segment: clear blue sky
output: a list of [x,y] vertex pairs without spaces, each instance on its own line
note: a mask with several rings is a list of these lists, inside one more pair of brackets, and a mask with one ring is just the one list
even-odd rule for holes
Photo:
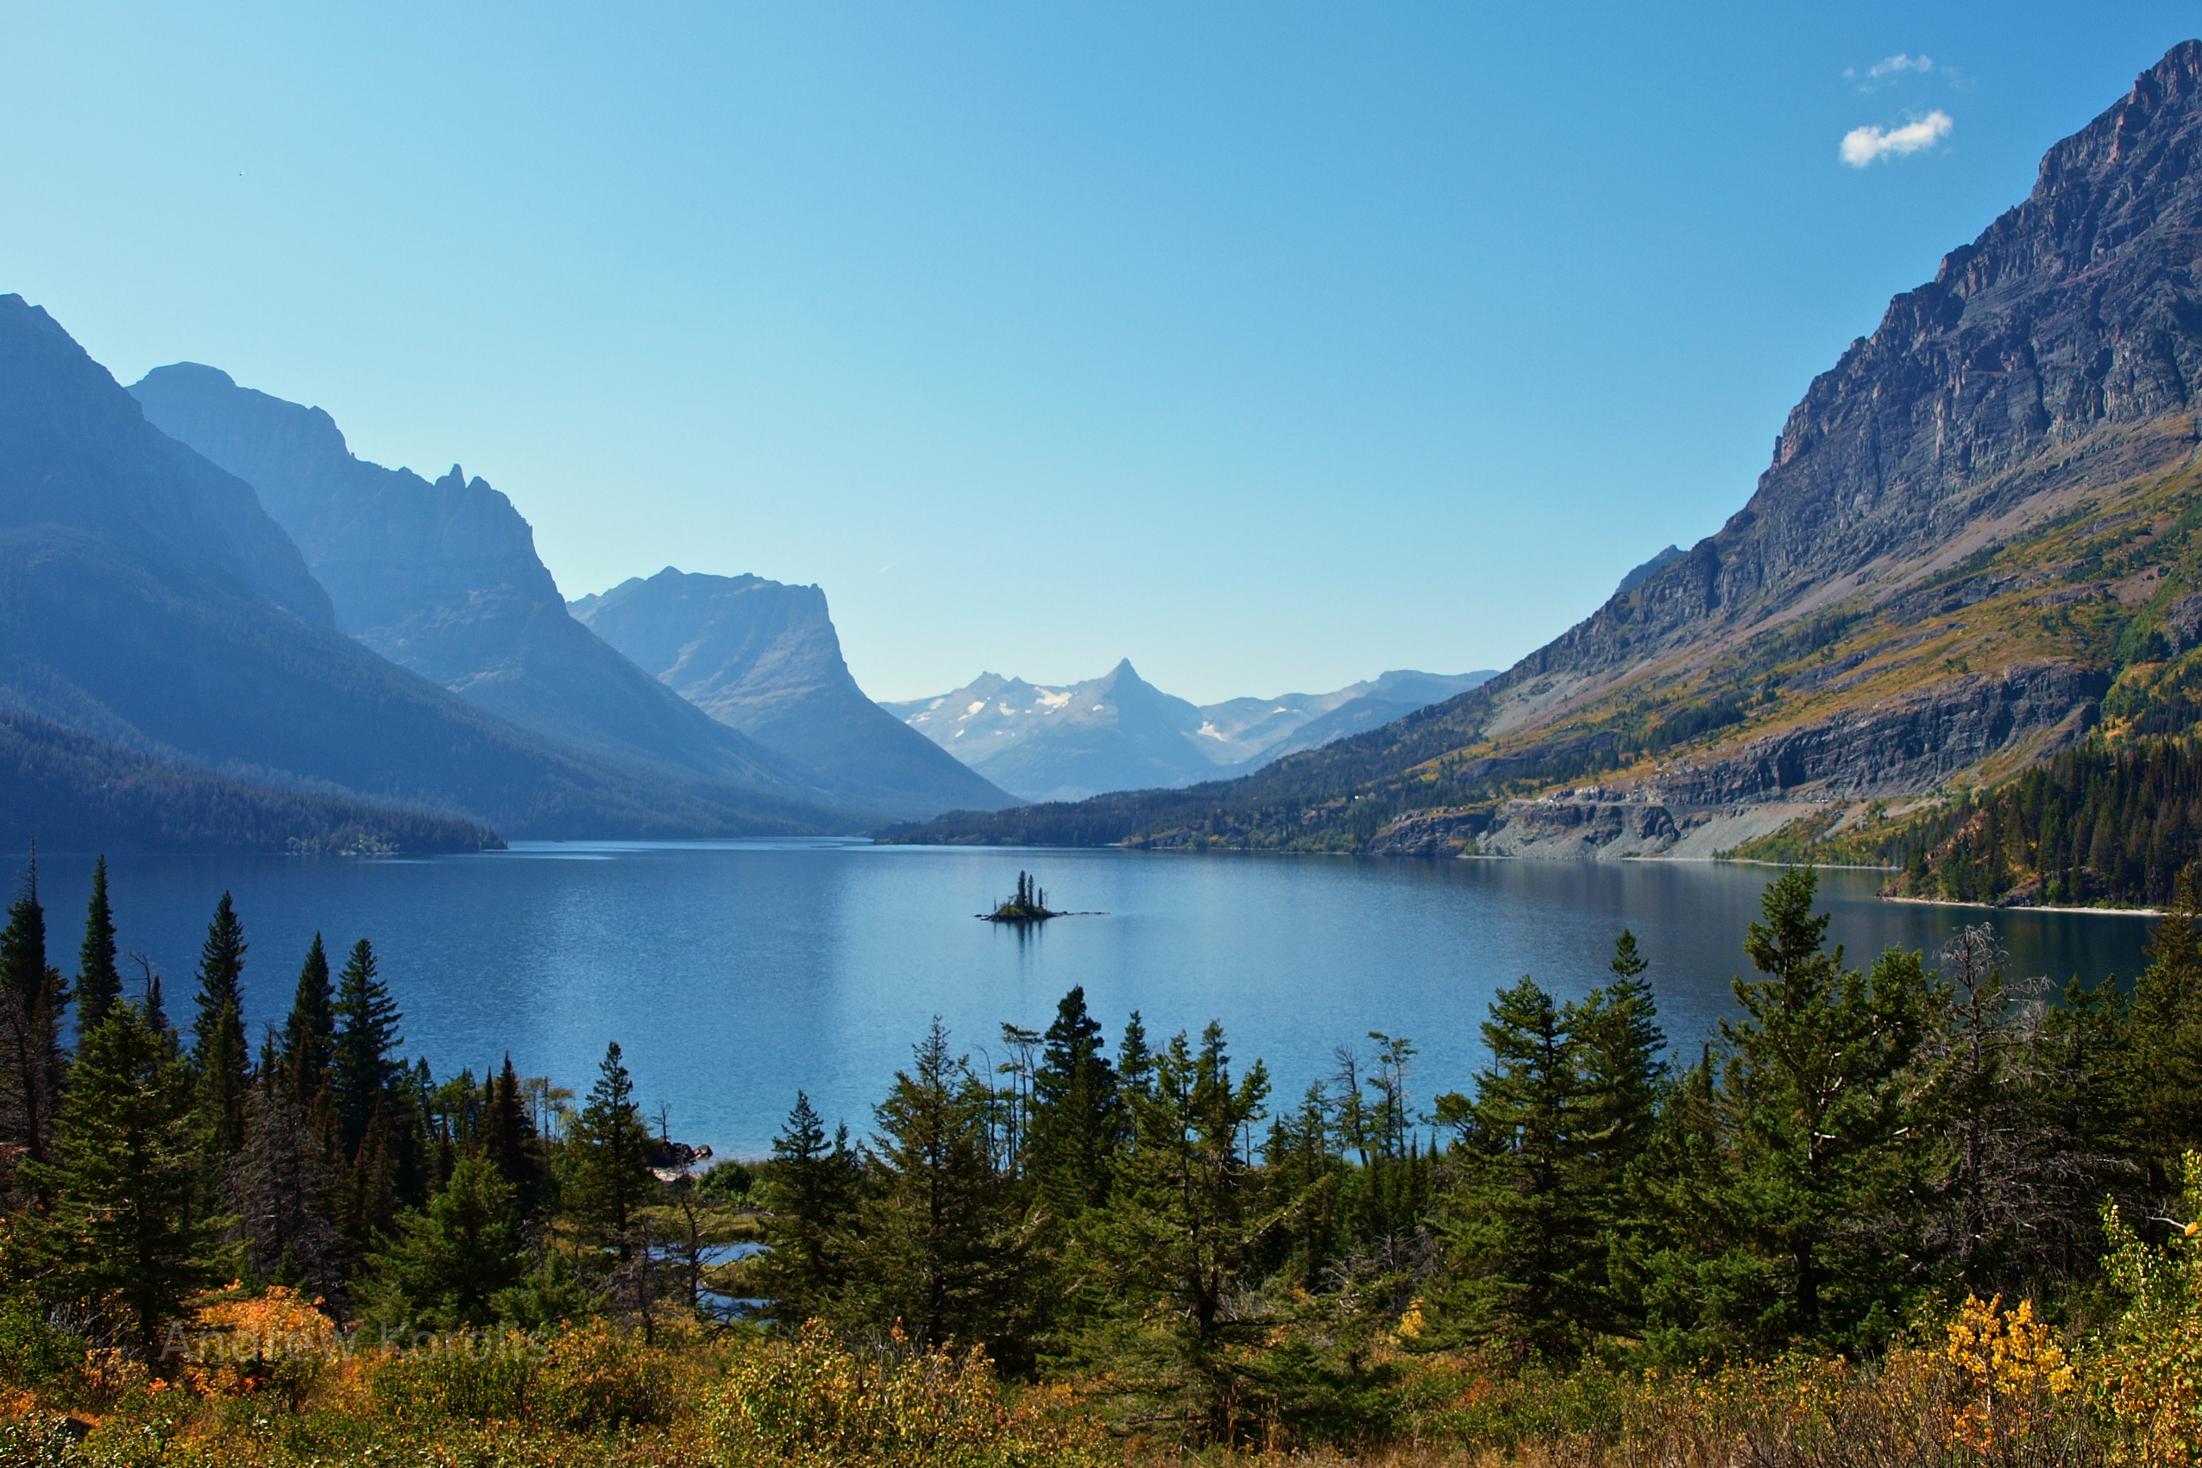
[[182,357],[333,412],[362,456],[436,473],[456,459],[513,495],[569,596],[667,565],[823,584],[859,680],[882,698],[938,692],[987,668],[1050,681],[1096,674],[1126,654],[1157,684],[1196,698],[1329,687],[1389,666],[1502,666],[1587,613],[1636,560],[1711,531],[1748,496],[1788,406],[1885,305],[2029,189],[2041,150],[2107,106],[2202,17],[2191,5],[1500,6],[1124,5],[116,6],[15,6],[0,85],[0,286],[44,305],[123,381]]

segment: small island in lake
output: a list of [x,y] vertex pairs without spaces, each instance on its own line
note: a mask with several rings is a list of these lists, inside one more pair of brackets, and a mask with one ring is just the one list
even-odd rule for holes
[[1046,906],[1044,889],[1040,889],[1030,874],[1020,870],[1014,895],[997,906],[993,912],[979,915],[986,921],[1002,923],[1023,924],[1038,923],[1063,914]]

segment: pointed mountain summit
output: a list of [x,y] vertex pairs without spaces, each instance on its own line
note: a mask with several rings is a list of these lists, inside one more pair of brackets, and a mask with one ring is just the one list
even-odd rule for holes
[[615,649],[708,715],[807,769],[849,801],[900,816],[925,816],[952,809],[992,810],[1012,803],[1012,797],[928,743],[866,697],[848,670],[821,588],[787,585],[758,577],[689,574],[670,567],[571,603],[572,614]]
[[1788,832],[1816,839],[1998,781],[2106,724],[2110,732],[2187,732],[2202,669],[2202,463],[2202,42],[2177,45],[2108,110],[2046,152],[2030,195],[1944,259],[1932,280],[1894,297],[1878,325],[1805,389],[1750,500],[1713,537],[1640,568],[1591,616],[1483,687],[1369,732],[1287,758],[1240,782],[1204,787],[1199,798],[1119,798],[1071,813],[1014,811],[985,828],[925,833],[970,838],[1233,842],[1433,853],[1464,849],[1532,854],[1716,853]]
[[707,793],[768,793],[776,798],[856,806],[793,764],[701,714],[571,618],[553,579],[536,554],[531,529],[506,496],[456,465],[432,483],[406,469],[389,469],[355,457],[329,414],[240,386],[217,369],[189,363],[155,369],[132,389],[152,424],[254,486],[271,515],[288,531],[330,597],[339,627],[390,660],[450,689],[462,698],[584,758],[617,761]]
[[1288,694],[1269,699],[1236,699],[1202,708],[1156,688],[1141,677],[1127,657],[1098,678],[1067,685],[1042,686],[988,672],[947,695],[885,704],[890,712],[997,784],[1035,800],[1069,800],[1109,791],[1179,787],[1249,770],[1295,748],[1310,747],[1398,716],[1472,686],[1488,673],[1456,677],[1396,671],[1325,695]]

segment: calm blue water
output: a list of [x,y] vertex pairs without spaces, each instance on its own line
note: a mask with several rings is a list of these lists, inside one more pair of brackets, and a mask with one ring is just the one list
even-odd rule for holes
[[[508,1048],[520,1069],[584,1090],[609,1039],[620,1041],[647,1106],[667,1105],[675,1135],[742,1156],[764,1151],[800,1085],[826,1115],[867,1133],[871,1106],[935,1012],[975,1058],[1001,1059],[1000,1024],[1045,1028],[1063,991],[1080,983],[1113,1038],[1130,1008],[1141,1008],[1152,1036],[1222,1018],[1240,1062],[1263,1056],[1285,1101],[1333,1067],[1332,1050],[1377,1030],[1413,1037],[1422,1048],[1413,1083],[1421,1098],[1464,1086],[1482,1057],[1478,1028],[1495,988],[1527,972],[1565,996],[1597,983],[1619,928],[1632,927],[1649,959],[1667,1032],[1689,1049],[1729,1010],[1743,936],[1769,869],[1692,863],[1441,862],[1056,850],[933,849],[818,842],[546,845],[420,862],[133,856],[110,864],[122,946],[146,954],[164,976],[172,1014],[187,1017],[198,945],[220,891],[232,889],[248,935],[247,1002],[252,1029],[281,1021],[312,932],[323,931],[335,963],[358,935],[371,937],[404,1016],[408,1047],[442,1074],[495,1066]],[[2149,924],[2120,916],[1993,914],[2017,973],[2134,973]],[[1876,874],[1830,871],[1821,880],[1836,935],[1860,960],[1889,943],[1935,950],[1956,926],[1988,914],[1875,902]],[[56,962],[73,967],[90,860],[47,854],[41,868]],[[1107,913],[1060,920],[1026,936],[972,917],[1011,889],[1019,866],[1033,869],[1057,905]]]

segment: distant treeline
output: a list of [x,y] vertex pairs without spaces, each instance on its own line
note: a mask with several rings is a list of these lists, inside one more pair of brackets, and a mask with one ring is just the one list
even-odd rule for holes
[[418,853],[502,848],[503,841],[485,826],[445,813],[249,783],[106,741],[0,705],[0,847],[20,850],[34,841],[59,850],[242,850],[312,854]]
[[1965,798],[1917,822],[1890,843],[1888,854],[1903,870],[1897,887],[1903,894],[1963,901],[2157,905],[2170,904],[2202,855],[2202,745],[2190,739],[2145,738],[2112,744],[2098,739],[2059,754],[1984,795]]

